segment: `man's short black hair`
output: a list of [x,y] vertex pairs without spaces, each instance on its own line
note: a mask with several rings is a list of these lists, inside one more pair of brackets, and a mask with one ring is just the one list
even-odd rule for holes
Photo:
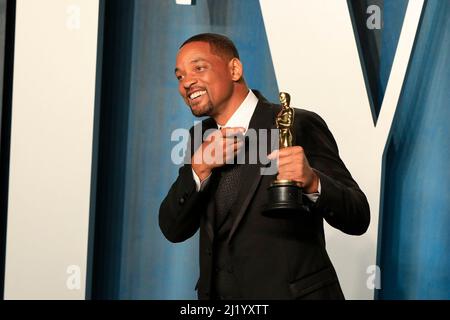
[[237,49],[234,44],[229,38],[225,36],[220,34],[208,33],[198,34],[193,36],[185,41],[180,47],[180,49],[187,44],[193,42],[204,42],[209,43],[212,51],[216,54],[230,59],[235,58],[239,59],[239,54]]

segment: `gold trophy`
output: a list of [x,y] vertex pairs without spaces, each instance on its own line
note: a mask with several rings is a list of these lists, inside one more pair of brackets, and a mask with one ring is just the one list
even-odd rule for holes
[[[303,206],[302,195],[302,188],[296,181],[290,180],[276,180],[268,187],[268,202],[264,210],[264,214],[268,216],[282,217],[286,214],[291,215],[294,211],[296,212],[307,211],[307,207]],[[293,146],[295,142],[293,132],[294,118],[295,114],[294,110],[290,105],[290,95],[282,91],[279,96],[282,108],[276,118],[276,122],[279,133],[279,147],[280,149]]]

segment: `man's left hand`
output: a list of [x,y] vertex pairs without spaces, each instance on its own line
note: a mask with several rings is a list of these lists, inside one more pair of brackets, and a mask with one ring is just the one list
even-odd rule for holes
[[299,146],[293,146],[274,151],[267,157],[271,160],[278,158],[278,171],[277,180],[292,180],[298,182],[306,194],[316,193],[318,190],[319,179],[317,175],[311,167],[305,155],[303,148]]

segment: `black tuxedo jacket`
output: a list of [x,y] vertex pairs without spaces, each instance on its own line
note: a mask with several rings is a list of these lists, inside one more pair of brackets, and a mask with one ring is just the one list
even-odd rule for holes
[[[310,209],[309,213],[282,219],[268,218],[261,214],[267,199],[267,189],[276,176],[261,175],[262,164],[243,164],[241,183],[238,198],[230,211],[228,227],[223,235],[220,230],[215,232],[211,222],[214,214],[211,204],[215,190],[214,171],[205,189],[197,193],[190,164],[185,164],[179,171],[179,175],[160,206],[159,219],[160,228],[167,239],[172,242],[182,242],[194,235],[200,227],[200,278],[197,285],[199,299],[211,299],[212,279],[214,275],[214,260],[218,254],[222,255],[226,254],[231,264],[228,271],[235,281],[237,298],[252,299],[338,299],[343,297],[336,273],[326,251],[323,224],[324,219],[332,226],[348,234],[361,235],[367,230],[370,219],[369,206],[366,198],[339,157],[337,145],[325,122],[316,114],[305,110],[295,109],[294,131],[296,144],[303,147],[309,163],[319,176],[321,184],[321,195],[316,203],[306,201]],[[280,106],[268,103],[256,90],[259,101],[248,128],[270,130],[275,127],[275,117],[280,110]],[[217,127],[213,119],[209,118],[202,122],[202,131]],[[222,250],[216,250],[218,242]],[[191,144],[192,151],[198,147]]]

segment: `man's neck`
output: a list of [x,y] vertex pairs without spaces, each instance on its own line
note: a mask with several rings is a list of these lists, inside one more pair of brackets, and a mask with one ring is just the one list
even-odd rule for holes
[[246,87],[241,89],[236,93],[235,93],[233,98],[230,104],[225,108],[224,107],[224,111],[217,115],[218,116],[213,117],[216,123],[220,126],[224,126],[236,111],[242,104],[249,92],[249,89]]

